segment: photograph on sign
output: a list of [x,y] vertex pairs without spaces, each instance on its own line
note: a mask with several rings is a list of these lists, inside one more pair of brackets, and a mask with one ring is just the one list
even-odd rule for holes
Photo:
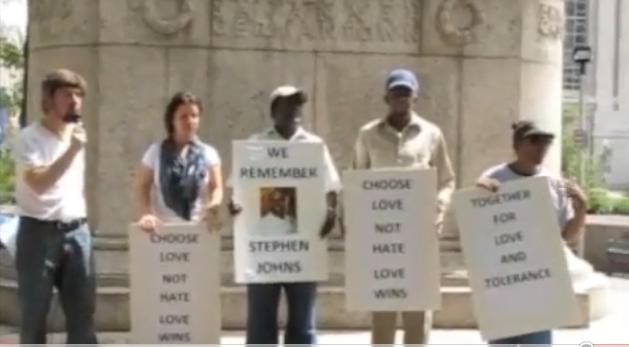
[[243,209],[234,221],[234,243],[235,279],[237,283],[262,283],[320,281],[328,278],[327,255],[327,242],[319,237],[319,231],[325,219],[326,211],[323,148],[322,143],[311,143],[279,141],[234,141],[233,148],[232,182],[234,193],[234,199]]
[[346,229],[345,258],[345,274],[346,308],[351,311],[418,311],[441,308],[440,285],[440,271],[437,234],[435,229],[436,207],[436,175],[435,170],[380,169],[376,170],[347,170],[343,176],[343,198]]
[[483,337],[488,340],[508,337],[573,325],[581,320],[564,252],[564,246],[549,188],[549,183],[545,177],[518,180],[503,184],[496,194],[480,188],[470,188],[456,192],[453,201],[456,218],[459,228],[464,258],[469,273],[475,314]]
[[253,232],[261,235],[280,236],[292,235],[298,233],[297,224],[297,197],[296,199],[297,189],[294,187],[262,187],[260,190],[260,213],[258,225]]
[[160,226],[154,233],[145,232],[135,225],[131,225],[129,231],[131,340],[135,343],[150,344],[216,344],[220,343],[221,319],[220,294],[220,235],[216,232],[209,232],[204,224],[168,224]]

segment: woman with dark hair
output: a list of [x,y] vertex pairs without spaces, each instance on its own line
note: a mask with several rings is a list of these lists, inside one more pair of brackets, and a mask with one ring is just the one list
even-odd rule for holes
[[200,100],[190,93],[181,92],[174,95],[167,106],[164,116],[167,138],[151,145],[144,155],[136,176],[136,196],[138,208],[138,225],[145,231],[153,231],[162,222],[181,222],[207,220],[210,230],[220,228],[219,209],[223,196],[223,186],[220,157],[214,148],[200,141],[197,136],[202,108]]

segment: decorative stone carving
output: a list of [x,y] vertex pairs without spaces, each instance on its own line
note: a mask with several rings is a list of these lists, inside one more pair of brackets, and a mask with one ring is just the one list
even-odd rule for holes
[[539,8],[539,14],[538,16],[539,20],[538,31],[541,36],[551,39],[557,39],[561,38],[563,33],[564,19],[563,12],[561,9],[546,3],[540,3]]
[[49,21],[53,19],[64,19],[68,17],[72,14],[73,10],[71,0],[38,0],[29,2],[29,6],[31,7],[32,15],[32,19],[38,22],[45,22]]
[[[476,29],[485,23],[486,17],[483,11],[475,3],[470,0],[444,0],[440,5],[438,10],[437,27],[442,36],[445,41],[453,45],[465,45],[471,43],[477,39]],[[469,18],[466,23],[461,23],[459,18],[463,16],[456,16],[454,13],[458,11],[464,12],[465,17]]]
[[29,3],[31,14],[31,22],[36,24],[37,31],[41,38],[44,39],[52,38],[61,32],[61,27],[59,23],[69,20],[73,12],[72,0],[38,0],[36,1],[30,1]]
[[172,35],[182,30],[191,24],[193,20],[193,6],[190,0],[180,0],[179,13],[173,17],[166,19],[161,16],[154,0],[141,0],[141,3],[137,0],[131,0],[128,6],[132,9],[140,12],[144,21],[148,27],[157,33],[164,35]]
[[217,38],[266,39],[271,38],[284,41],[293,41],[303,43],[328,42],[375,43],[418,43],[420,35],[419,29],[421,5],[415,0],[246,0],[214,0],[211,13],[212,33]]

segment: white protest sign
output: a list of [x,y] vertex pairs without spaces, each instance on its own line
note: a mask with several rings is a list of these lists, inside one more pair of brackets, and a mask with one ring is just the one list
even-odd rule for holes
[[557,220],[556,210],[552,202],[547,179],[540,177],[504,183],[496,194],[477,188],[465,189],[454,194],[455,215],[459,226],[464,257],[469,271],[476,317],[483,337],[488,340],[513,336],[570,325],[578,322],[579,314],[575,296],[568,271]]
[[234,227],[236,283],[257,283],[323,281],[328,278],[327,255],[327,243],[319,237],[319,232],[325,219],[326,207],[324,180],[324,148],[322,143],[305,143],[282,141],[234,141],[233,146],[233,173],[234,201],[241,205],[244,210],[235,218]]
[[361,311],[418,311],[441,308],[440,284],[439,247],[435,225],[437,200],[436,189],[436,175],[434,170],[387,169],[383,170],[352,170],[344,172],[343,183],[344,217],[347,229],[346,242],[346,304],[348,310]]
[[145,233],[133,224],[130,228],[130,282],[131,286],[130,306],[132,339],[134,343],[153,344],[159,343],[174,344],[180,343],[213,344],[220,344],[221,317],[220,300],[220,271],[219,267],[220,237],[218,233],[210,233],[204,224],[161,225],[155,233]]

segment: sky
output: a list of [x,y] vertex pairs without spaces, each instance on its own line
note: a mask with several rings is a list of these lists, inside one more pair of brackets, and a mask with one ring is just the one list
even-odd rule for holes
[[19,32],[21,37],[25,36],[27,21],[27,0],[0,0],[0,27],[12,28],[10,30]]

